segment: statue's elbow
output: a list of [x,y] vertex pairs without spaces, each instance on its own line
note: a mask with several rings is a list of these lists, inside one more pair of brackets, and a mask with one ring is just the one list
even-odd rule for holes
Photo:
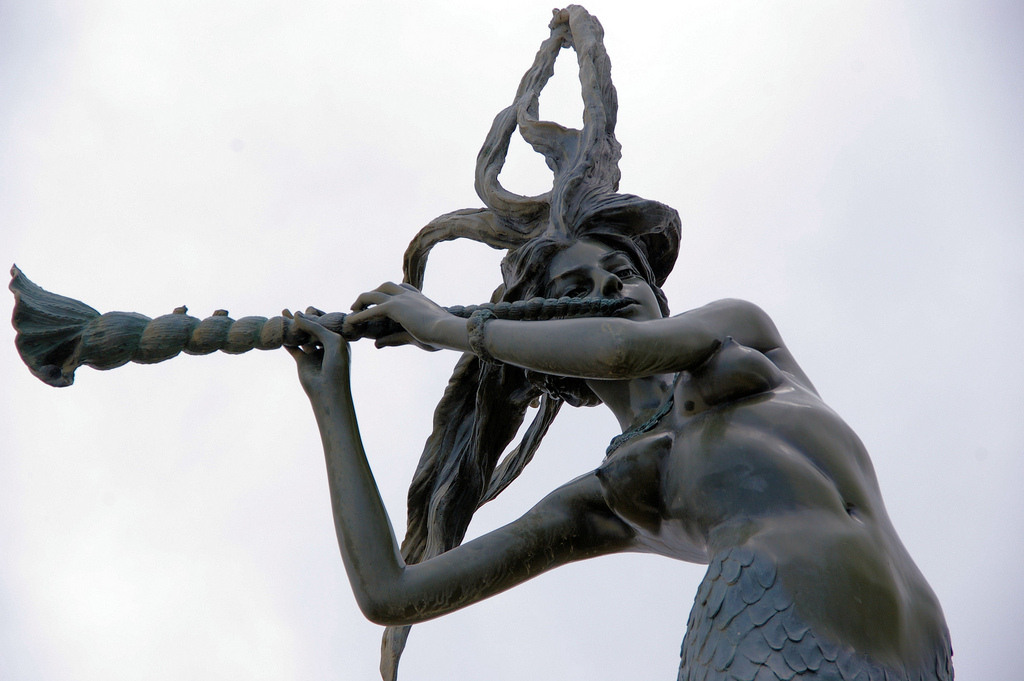
[[356,600],[361,612],[370,621],[381,626],[395,626],[415,624],[430,619],[440,613],[432,612],[430,607],[412,597],[408,590],[403,588],[398,581],[388,584],[383,584],[356,593]]
[[728,320],[728,329],[747,329],[748,338],[743,338],[744,344],[763,351],[780,347],[782,342],[779,332],[772,318],[759,306],[749,301],[738,299],[723,299],[710,304],[721,310]]
[[380,597],[372,597],[365,594],[357,597],[357,603],[364,617],[375,624],[386,626],[402,625],[411,623],[394,601],[386,596]]
[[383,610],[373,608],[361,607],[361,611],[368,621],[381,626],[393,626],[403,624],[405,622],[399,622],[388,615],[388,613]]

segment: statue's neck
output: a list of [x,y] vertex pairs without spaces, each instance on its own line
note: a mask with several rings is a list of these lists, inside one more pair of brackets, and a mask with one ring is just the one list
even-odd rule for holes
[[588,380],[587,384],[614,414],[623,432],[631,427],[646,420],[659,409],[670,394],[675,377],[671,374],[664,374],[625,380]]

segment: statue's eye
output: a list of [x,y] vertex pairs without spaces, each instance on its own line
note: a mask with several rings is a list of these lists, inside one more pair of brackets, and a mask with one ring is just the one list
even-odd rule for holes
[[639,276],[638,271],[631,265],[626,265],[618,268],[612,273],[620,279],[627,279]]
[[587,296],[589,292],[588,288],[581,286],[574,286],[562,295],[572,298],[582,298]]

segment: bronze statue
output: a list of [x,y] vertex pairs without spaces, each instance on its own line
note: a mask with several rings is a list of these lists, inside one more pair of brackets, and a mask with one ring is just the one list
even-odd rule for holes
[[[946,681],[953,678],[949,637],[940,606],[890,524],[867,452],[853,431],[825,405],[764,312],[750,303],[726,299],[671,317],[661,288],[675,263],[681,230],[677,213],[663,204],[618,192],[620,146],[614,136],[617,104],[599,22],[577,5],[556,12],[534,63],[524,76],[512,105],[497,116],[477,160],[476,189],[487,208],[450,212],[423,228],[406,251],[404,284],[387,283],[358,297],[349,315],[318,312],[234,321],[222,313],[201,322],[180,311],[154,320],[125,312],[102,315],[81,303],[43,292],[14,271],[19,348],[34,374],[54,385],[68,385],[81,363],[108,369],[129,361],[156,362],[178,354],[289,347],[321,432],[340,549],[358,604],[369,619],[387,625],[381,663],[384,679],[394,679],[410,625],[467,606],[562,564],[616,552],[642,551],[709,565],[689,615],[678,679],[727,680],[773,679]],[[381,346],[409,344],[464,353],[435,412],[434,423],[409,490],[408,533],[399,547],[362,447],[349,386],[348,340],[367,336]],[[558,488],[517,521],[463,545],[463,538],[476,508],[503,492],[529,462],[563,404],[609,406],[621,428],[596,469]],[[502,264],[503,283],[489,305],[444,310],[420,293],[428,252],[439,241],[466,237],[509,250]],[[538,119],[538,98],[561,48],[577,53],[585,110],[582,131]],[[554,171],[553,189],[540,197],[522,197],[505,190],[497,181],[512,134],[517,128]],[[520,441],[503,457],[533,404],[537,410]]]

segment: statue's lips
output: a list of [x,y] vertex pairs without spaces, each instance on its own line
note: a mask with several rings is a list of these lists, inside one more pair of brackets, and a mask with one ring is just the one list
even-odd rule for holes
[[612,316],[629,319],[635,317],[642,312],[643,308],[639,301],[630,298],[628,299],[624,299],[625,303],[614,312]]
[[634,301],[627,303],[622,307],[615,312],[615,316],[627,316],[636,311],[638,307],[638,302]]

